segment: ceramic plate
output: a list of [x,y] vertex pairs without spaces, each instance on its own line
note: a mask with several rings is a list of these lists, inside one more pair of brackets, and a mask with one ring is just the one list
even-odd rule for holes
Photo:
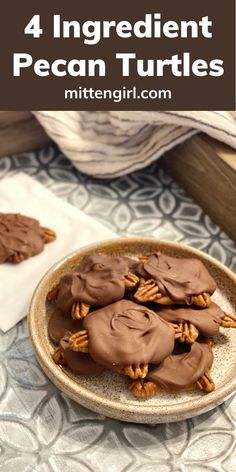
[[144,423],[162,423],[183,420],[200,414],[210,410],[220,404],[236,391],[236,330],[221,328],[214,347],[214,362],[212,370],[212,376],[215,382],[216,390],[209,394],[204,394],[199,391],[180,393],[162,393],[148,400],[135,399],[127,389],[125,378],[109,371],[99,376],[89,377],[76,376],[66,369],[56,365],[52,359],[52,354],[55,347],[48,337],[47,330],[48,320],[52,309],[46,301],[46,296],[48,292],[59,280],[64,273],[74,268],[83,256],[96,252],[101,252],[109,254],[136,257],[141,254],[149,254],[160,250],[169,255],[177,257],[196,257],[204,263],[217,282],[217,290],[212,299],[217,303],[227,312],[234,314],[236,310],[236,276],[227,268],[211,257],[186,245],[147,238],[134,238],[130,239],[119,239],[87,246],[64,258],[50,269],[40,282],[34,293],[29,314],[29,330],[37,358],[46,374],[57,387],[75,401],[88,408],[103,415],[125,421]]

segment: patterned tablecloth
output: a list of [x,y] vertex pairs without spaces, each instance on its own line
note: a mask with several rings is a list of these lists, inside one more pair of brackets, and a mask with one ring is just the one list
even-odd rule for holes
[[[211,412],[190,420],[173,424],[150,426],[125,423],[105,418],[87,410],[71,401],[58,391],[41,370],[35,359],[25,320],[5,335],[0,331],[0,472],[26,471],[43,472],[86,472],[90,471],[125,472],[143,471],[148,472],[171,472],[236,471],[236,447],[235,442],[236,420],[236,397],[232,398],[223,405]],[[116,231],[121,235],[153,235],[159,238],[184,242],[203,250],[220,260],[232,269],[236,271],[236,246],[186,194],[178,185],[174,182],[155,164],[146,169],[127,176],[108,181],[97,180],[81,174],[53,146],[37,152],[0,159],[0,177],[22,171],[34,176],[59,196]]]

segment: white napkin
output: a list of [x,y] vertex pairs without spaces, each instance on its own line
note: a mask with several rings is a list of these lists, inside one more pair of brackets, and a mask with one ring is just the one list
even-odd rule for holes
[[23,262],[18,265],[0,264],[0,329],[5,332],[27,315],[32,294],[38,282],[47,270],[64,256],[84,245],[102,240],[116,237],[112,231],[74,207],[56,196],[50,191],[34,179],[21,173],[4,179],[0,183],[0,212],[20,213],[38,219],[41,225],[53,229],[57,235],[56,241],[47,245],[42,253]]

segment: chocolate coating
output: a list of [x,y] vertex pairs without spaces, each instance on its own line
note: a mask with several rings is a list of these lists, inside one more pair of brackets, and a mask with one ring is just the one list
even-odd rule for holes
[[57,305],[64,313],[70,313],[73,303],[80,301],[93,306],[104,306],[114,302],[123,298],[125,291],[124,277],[128,274],[131,261],[129,258],[114,257],[103,254],[93,254],[83,258],[79,265],[76,267],[75,272],[66,274],[61,280],[57,300]]
[[221,322],[225,316],[224,312],[221,309],[218,305],[212,302],[209,308],[205,308],[204,310],[190,307],[170,307],[172,306],[161,307],[157,312],[159,316],[163,319],[168,322],[175,323],[185,322],[192,323],[198,330],[200,334],[206,337],[212,337],[218,334]]
[[74,320],[70,317],[65,316],[63,312],[57,309],[52,313],[52,314],[49,320],[48,327],[48,334],[51,340],[56,343],[59,343],[60,339],[64,336],[67,331],[74,333],[82,329],[82,322],[79,320]]
[[39,253],[44,249],[43,231],[39,224],[39,222],[35,219],[18,214],[14,214],[0,213],[0,263],[3,263],[7,261],[13,256],[20,253],[26,259]]
[[205,292],[211,294],[216,290],[216,284],[215,282],[204,265],[200,260],[191,258],[187,259],[181,258],[181,259],[168,256],[158,252],[158,253],[151,255],[144,264],[144,268],[147,274],[147,278],[151,278],[157,281],[160,292],[165,296],[169,297],[175,301],[183,301],[187,304],[191,304],[191,296],[195,295],[199,295]]
[[89,351],[92,358],[97,362],[112,369],[116,366],[126,366],[152,363],[156,364],[160,362],[173,351],[175,332],[171,325],[162,320],[156,313],[144,306],[136,304],[127,300],[121,300],[87,315],[83,322],[84,328],[88,331],[89,343]]
[[213,355],[211,347],[206,344],[196,342],[191,345],[189,352],[180,352],[174,353],[169,356],[157,367],[150,371],[144,381],[151,381],[155,383],[163,389],[166,390],[178,391],[193,386],[204,374],[207,370],[211,368],[213,361]]
[[81,352],[75,352],[68,348],[68,335],[65,335],[60,342],[60,346],[63,354],[64,360],[63,365],[66,365],[70,369],[76,374],[88,376],[96,375],[100,374],[104,371],[104,367],[100,365],[96,364],[89,354],[79,353]]

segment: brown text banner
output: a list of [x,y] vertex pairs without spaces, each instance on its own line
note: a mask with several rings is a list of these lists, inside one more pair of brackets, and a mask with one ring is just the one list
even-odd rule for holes
[[5,110],[175,110],[235,110],[235,1],[219,2],[212,0],[200,0],[193,2],[186,0],[147,0],[143,2],[128,1],[110,2],[103,0],[81,2],[54,0],[48,2],[23,0],[19,3],[9,0],[4,5],[0,18],[0,109]]

